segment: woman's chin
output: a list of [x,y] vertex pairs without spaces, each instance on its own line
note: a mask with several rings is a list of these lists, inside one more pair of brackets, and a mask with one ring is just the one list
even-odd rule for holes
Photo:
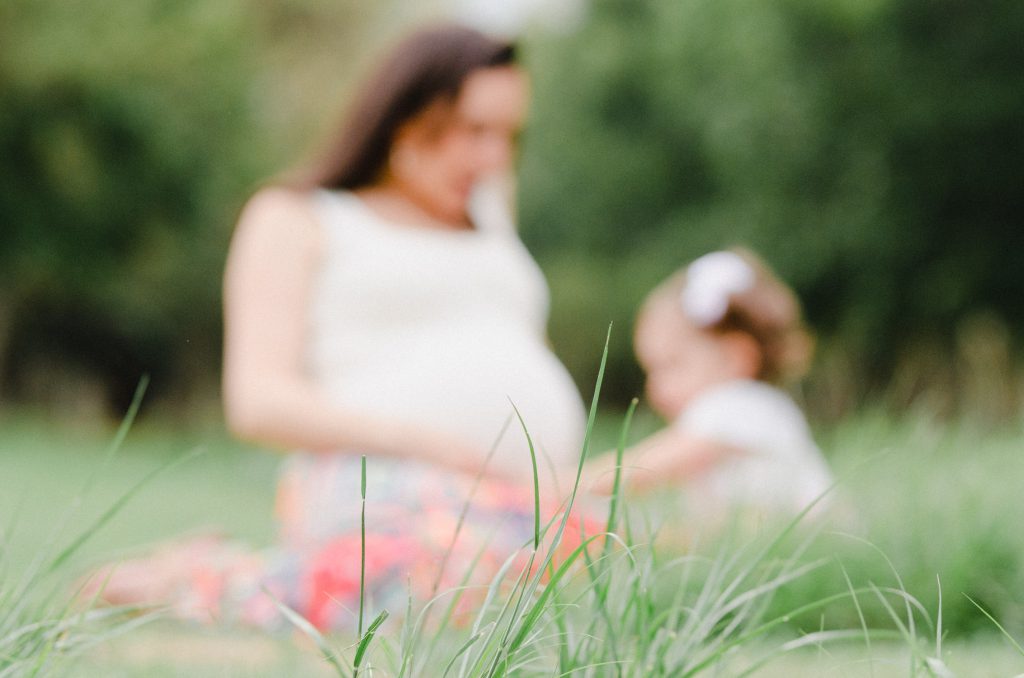
[[456,192],[452,192],[452,195],[443,199],[434,200],[427,208],[428,212],[436,219],[441,222],[454,225],[460,225],[468,223],[468,208],[469,196],[468,191],[465,196]]

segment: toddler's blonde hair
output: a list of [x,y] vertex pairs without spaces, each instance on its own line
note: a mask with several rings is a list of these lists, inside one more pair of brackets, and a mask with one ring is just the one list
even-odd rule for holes
[[746,248],[729,248],[729,252],[737,256],[750,267],[754,277],[744,291],[729,293],[726,308],[719,319],[709,323],[699,322],[688,315],[682,299],[687,286],[689,266],[685,267],[654,288],[642,305],[638,322],[654,307],[669,303],[690,324],[700,330],[718,334],[739,331],[751,336],[759,345],[762,360],[757,379],[776,384],[784,384],[801,378],[807,371],[813,354],[814,340],[804,323],[799,302],[795,294],[770,268],[763,260]]

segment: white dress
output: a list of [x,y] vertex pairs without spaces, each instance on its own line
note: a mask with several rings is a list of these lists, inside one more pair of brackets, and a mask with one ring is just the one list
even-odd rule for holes
[[699,512],[720,511],[724,508],[748,508],[791,513],[800,511],[828,490],[834,480],[812,437],[803,413],[786,393],[766,383],[752,380],[734,380],[710,389],[696,398],[679,416],[673,424],[695,437],[728,445],[740,451],[738,455],[693,480],[688,490],[689,504]]
[[[511,222],[489,193],[475,196],[473,216],[477,231],[449,231],[396,224],[381,219],[352,193],[322,192],[316,197],[328,245],[314,295],[310,326],[309,373],[340,407],[457,434],[488,450],[516,404],[536,445],[559,464],[572,463],[580,453],[584,418],[582,401],[566,370],[545,344],[548,297],[544,277],[515,234]],[[530,459],[525,439],[517,422],[500,443],[493,462],[503,469],[530,476]]]
[[[326,237],[321,267],[314,282],[309,319],[307,373],[336,405],[352,412],[423,427],[458,436],[480,447],[481,459],[498,441],[490,464],[530,485],[532,467],[527,440],[512,407],[518,407],[537,452],[544,499],[553,500],[550,468],[574,467],[581,451],[585,420],[584,404],[567,371],[546,345],[547,289],[542,273],[519,240],[506,207],[496,193],[478,190],[469,210],[476,230],[450,231],[393,223],[382,218],[353,193],[320,190],[312,196]],[[368,512],[383,511],[382,505],[429,503],[452,473],[410,460],[373,456],[371,451],[352,449],[329,454],[291,454],[285,462],[278,504],[283,530],[301,541],[318,540],[348,531],[359,515],[359,455],[368,453]]]

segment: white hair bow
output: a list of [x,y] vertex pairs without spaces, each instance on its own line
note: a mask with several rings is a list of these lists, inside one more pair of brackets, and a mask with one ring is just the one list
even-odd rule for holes
[[728,311],[731,295],[748,291],[753,285],[756,277],[753,268],[737,253],[726,251],[720,251],[707,254],[692,262],[687,269],[686,282],[681,294],[681,305],[686,316],[700,327],[709,327],[722,320]]

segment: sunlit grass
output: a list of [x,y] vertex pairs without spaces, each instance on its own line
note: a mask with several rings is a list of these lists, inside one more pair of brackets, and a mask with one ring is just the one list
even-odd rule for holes
[[[1014,527],[1019,498],[1012,481],[1024,472],[1021,432],[1011,429],[982,433],[966,425],[939,424],[922,417],[898,421],[868,415],[819,437],[842,481],[835,498],[847,515],[815,536],[783,526],[752,539],[707,539],[683,554],[655,547],[621,521],[608,521],[618,540],[596,540],[591,548],[528,571],[512,566],[495,578],[469,622],[451,624],[453,592],[441,592],[434,604],[412,600],[410,609],[388,611],[405,622],[364,631],[359,675],[579,675],[583,676],[796,675],[943,676],[1013,675],[1024,671],[1024,660],[1013,646],[1023,638],[1024,536]],[[24,606],[20,626],[35,620],[71,620],[69,579],[97,561],[138,550],[157,540],[213,524],[258,546],[268,542],[276,459],[208,433],[184,437],[144,427],[133,430],[122,452],[98,474],[66,528],[73,535],[86,529],[141,477],[203,443],[205,455],[155,478],[85,543],[52,584],[28,586],[42,606]],[[48,530],[69,507],[86,477],[96,469],[113,433],[42,425],[38,419],[6,420],[0,434],[0,513],[9,527],[0,582],[16,581],[46,549]],[[325,646],[339,657],[339,670],[333,670],[301,643],[241,631],[193,629],[163,623],[108,644],[66,669],[72,675],[289,675],[289,666],[302,665],[312,674],[350,675],[360,639],[325,637]],[[623,417],[596,420],[594,448],[615,447]],[[90,640],[105,639],[114,620],[98,616],[73,618],[88,624]],[[166,638],[191,650],[160,653]],[[559,525],[546,516],[539,527],[552,536]],[[545,540],[538,540],[537,563],[546,559]],[[226,648],[226,662],[214,662],[215,647]],[[29,654],[48,658],[54,642]],[[988,635],[967,643],[980,630]]]
[[[71,591],[67,576],[68,564],[95,533],[102,529],[125,503],[160,471],[170,466],[164,464],[137,481],[81,529],[70,533],[66,526],[79,508],[83,497],[88,495],[95,479],[112,460],[123,443],[137,412],[145,387],[143,383],[138,391],[132,405],[104,455],[80,484],[78,491],[65,507],[62,517],[48,527],[44,544],[25,567],[9,569],[7,533],[0,533],[0,619],[0,676],[36,676],[48,674],[71,657],[120,633],[126,632],[146,619],[145,612],[123,607],[94,609],[94,601],[84,591],[84,584]],[[7,530],[16,523],[12,517]]]

